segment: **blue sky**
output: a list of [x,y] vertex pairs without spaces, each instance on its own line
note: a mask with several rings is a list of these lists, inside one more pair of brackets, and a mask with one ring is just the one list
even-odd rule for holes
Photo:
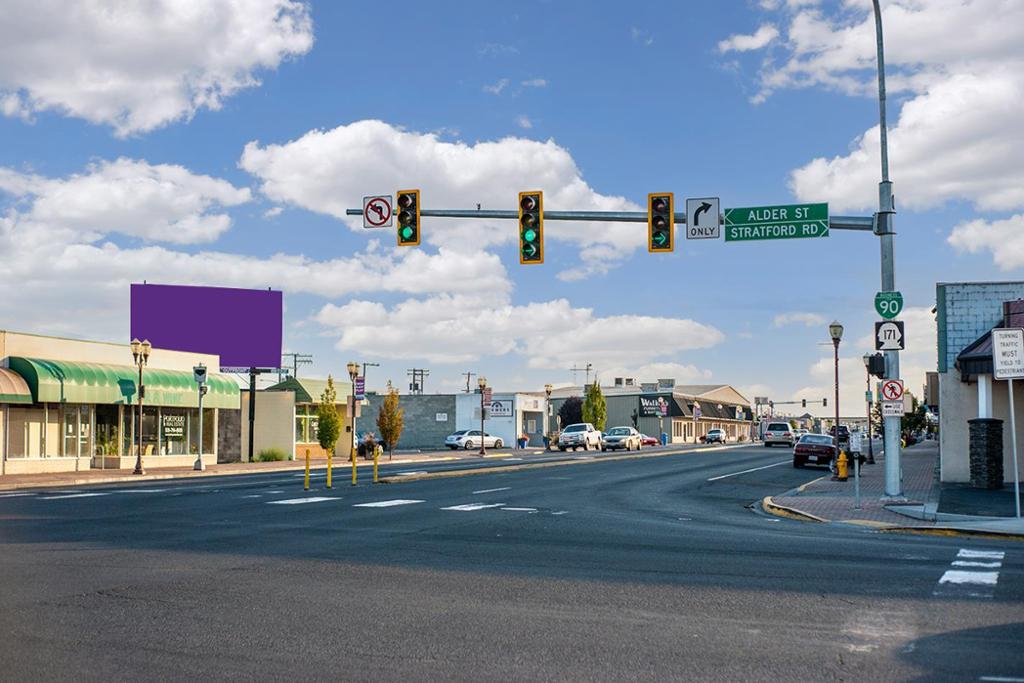
[[[342,3],[247,0],[245,8],[209,3],[206,15],[161,4],[127,13],[114,28],[99,14],[68,17],[44,3],[27,3],[22,14],[48,28],[27,38],[12,24],[0,77],[0,225],[12,262],[8,290],[23,292],[0,307],[3,328],[116,340],[128,335],[127,283],[141,281],[282,288],[286,296],[285,347],[316,356],[310,375],[340,374],[349,358],[382,363],[370,376],[371,389],[388,377],[404,388],[406,367],[429,367],[428,390],[453,391],[464,371],[482,372],[499,388],[534,389],[571,380],[570,365],[592,362],[604,380],[620,374],[727,383],[778,399],[819,397],[831,389],[826,326],[835,317],[847,325],[843,385],[862,392],[860,361],[875,316],[871,303],[879,281],[878,242],[871,234],[836,232],[826,239],[739,243],[678,241],[674,255],[650,255],[643,247],[645,225],[548,225],[547,262],[536,268],[517,264],[514,223],[424,220],[424,244],[416,258],[395,247],[393,233],[365,231],[342,213],[363,195],[420,186],[425,208],[513,208],[518,190],[545,189],[547,209],[641,209],[649,191],[674,191],[678,207],[686,197],[721,196],[723,207],[829,201],[834,214],[869,215],[877,202],[877,147],[870,3],[793,0],[616,3],[562,1],[507,3]],[[934,282],[1018,278],[1024,265],[1022,173],[1006,162],[1024,150],[1020,131],[1006,128],[1022,94],[1019,8],[1008,2],[986,12],[982,2],[901,0],[887,3],[893,179],[897,197],[897,282],[905,297],[912,346],[906,360],[912,390],[934,362]],[[990,39],[948,44],[964,22],[977,22]]]

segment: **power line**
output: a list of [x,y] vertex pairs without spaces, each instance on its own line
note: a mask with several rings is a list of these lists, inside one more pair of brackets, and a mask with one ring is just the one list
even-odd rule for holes
[[[291,356],[292,376],[293,378],[297,378],[299,365],[312,365],[313,361],[313,354],[293,353],[283,353],[282,356],[284,360]],[[282,368],[287,367],[287,362],[282,362]],[[279,370],[279,380],[283,373]]]
[[466,386],[465,393],[471,393],[471,378],[477,374],[472,372],[468,371],[464,373],[460,373],[466,378]]
[[422,394],[423,392],[425,378],[431,374],[429,370],[417,368],[413,368],[406,371],[411,380],[409,388],[411,394]]

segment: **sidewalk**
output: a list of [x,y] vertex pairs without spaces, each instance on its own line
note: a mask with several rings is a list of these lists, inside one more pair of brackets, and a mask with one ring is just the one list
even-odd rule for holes
[[[297,471],[303,471],[305,467],[304,460],[245,463],[224,463],[208,466],[204,472],[195,471],[190,467],[155,467],[147,464],[145,475],[134,475],[131,470],[88,470],[76,472],[5,475],[0,475],[0,492],[36,488],[44,488],[175,479]],[[440,451],[431,453],[398,454],[390,461],[386,456],[378,461],[381,466],[459,460],[478,460],[479,456],[459,452]],[[335,472],[350,467],[350,461],[340,456],[334,459]],[[312,459],[311,470],[322,470],[326,468],[326,458]],[[372,461],[360,459],[356,463],[360,469],[372,467]]]
[[[832,481],[829,471],[821,469],[819,477],[798,488],[779,495],[766,497],[762,504],[765,510],[773,514],[821,522],[851,523],[891,530],[913,530],[958,533],[984,533],[1024,536],[1024,521],[1012,518],[967,514],[948,514],[940,511],[940,498],[944,493],[940,487],[937,474],[938,449],[936,441],[927,441],[903,450],[902,462],[904,501],[883,500],[885,489],[885,455],[876,456],[877,464],[861,467],[861,507],[856,510],[853,470],[847,482]],[[962,506],[961,511],[969,509]]]

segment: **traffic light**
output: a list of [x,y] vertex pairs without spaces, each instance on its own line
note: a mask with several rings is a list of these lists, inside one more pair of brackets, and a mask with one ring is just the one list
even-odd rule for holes
[[650,193],[648,197],[648,216],[649,238],[648,248],[649,252],[673,252],[674,197],[673,193]]
[[544,262],[543,239],[543,195],[542,191],[519,192],[519,230],[520,264],[540,264]]
[[885,360],[883,354],[877,353],[869,356],[868,373],[879,378],[884,378],[885,372]]
[[397,204],[399,210],[397,224],[397,245],[402,246],[415,246],[420,244],[420,190],[399,190],[397,194]]
[[807,403],[806,399],[802,399],[802,407],[805,408],[807,407]]
[[822,405],[823,407],[827,407],[827,397],[822,399]]

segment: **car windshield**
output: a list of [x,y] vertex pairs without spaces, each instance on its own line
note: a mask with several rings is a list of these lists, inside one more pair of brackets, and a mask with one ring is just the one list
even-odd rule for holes
[[609,430],[608,435],[627,435],[630,433],[629,428],[620,427]]
[[714,430],[710,430],[709,434],[718,434],[722,433],[722,430],[718,429],[712,429]]
[[564,432],[577,432],[585,430],[585,425],[579,424],[571,425],[565,428]]
[[801,437],[800,443],[804,444],[821,445],[832,445],[833,441],[832,437],[825,435],[808,434]]

